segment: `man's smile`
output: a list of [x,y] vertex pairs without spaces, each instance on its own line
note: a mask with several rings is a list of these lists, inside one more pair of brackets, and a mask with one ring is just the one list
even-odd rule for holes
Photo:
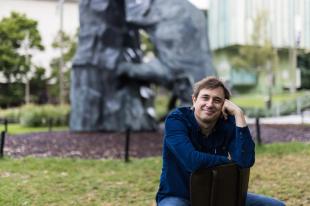
[[214,114],[216,112],[215,109],[206,108],[202,108],[202,112],[203,110],[205,114],[210,115]]

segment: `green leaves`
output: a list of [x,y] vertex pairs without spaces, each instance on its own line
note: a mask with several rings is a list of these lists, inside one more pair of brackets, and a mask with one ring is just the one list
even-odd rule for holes
[[0,72],[2,72],[8,83],[12,82],[13,80],[18,82],[21,81],[23,75],[25,75],[30,69],[30,58],[27,62],[25,54],[21,54],[20,50],[22,50],[26,39],[28,39],[29,43],[28,48],[29,50],[34,49],[41,50],[45,49],[41,43],[41,37],[39,32],[37,28],[37,21],[27,18],[26,15],[15,12],[12,12],[10,16],[3,18],[0,22]]
[[8,17],[3,18],[0,22],[0,41],[3,42],[9,42],[14,49],[17,49],[21,47],[22,41],[27,38],[25,37],[28,35],[30,43],[30,48],[35,48],[41,50],[45,49],[41,43],[41,37],[39,32],[37,29],[37,21],[27,18],[25,14],[21,14],[16,12],[12,12],[10,16]]
[[[63,31],[59,31],[52,44],[52,47],[59,50],[59,56],[56,56],[58,57],[52,59],[50,63],[50,67],[52,68],[52,73],[50,79],[55,81],[55,83],[49,91],[50,95],[55,97],[58,96],[60,88],[60,83],[59,85],[60,79],[60,70],[61,62],[63,65],[62,71],[63,73],[63,90],[67,99],[64,101],[69,102],[69,98],[68,100],[69,95],[70,83],[70,71],[73,57],[76,51],[77,47],[77,36],[78,30],[75,35],[71,36]],[[60,56],[61,54],[62,52],[62,57]]]

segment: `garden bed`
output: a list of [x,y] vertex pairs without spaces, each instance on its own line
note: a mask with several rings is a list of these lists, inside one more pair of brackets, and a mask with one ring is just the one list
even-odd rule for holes
[[[117,158],[124,158],[124,153],[125,141],[126,137],[125,133],[75,133],[67,131],[63,132],[43,132],[20,135],[7,135],[4,151],[5,155],[16,157],[30,156],[43,157],[51,156],[64,157],[74,157],[86,159]],[[298,141],[310,141],[310,125],[261,125],[261,135],[263,143]],[[129,153],[130,157],[135,157],[139,158],[153,156],[160,156],[162,147],[162,131],[158,131],[156,132],[139,132],[131,133],[130,138],[130,148]],[[250,125],[251,134],[255,137],[256,133],[254,125]]]

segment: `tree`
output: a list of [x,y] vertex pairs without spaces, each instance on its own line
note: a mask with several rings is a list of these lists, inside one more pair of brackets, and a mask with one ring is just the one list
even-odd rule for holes
[[48,102],[48,96],[47,85],[48,79],[45,74],[45,68],[36,66],[35,69],[35,70],[30,80],[31,94],[33,94],[32,99],[35,103],[40,104],[44,104]]
[[[9,17],[3,18],[0,22],[0,72],[3,76],[5,80],[8,85],[7,89],[15,93],[21,94],[19,92],[15,91],[16,87],[11,84],[15,83],[19,84],[26,78],[31,66],[31,55],[26,52],[23,54],[20,52],[24,49],[22,44],[28,39],[28,50],[43,50],[44,48],[41,42],[41,37],[39,32],[37,28],[37,21],[29,18],[24,14],[21,14],[16,12],[12,12]],[[7,106],[9,106],[10,102],[7,102]],[[1,97],[5,99],[7,97]],[[8,91],[8,96],[10,93]]]
[[251,45],[239,47],[239,55],[233,59],[232,64],[235,68],[253,69],[259,76],[265,73],[266,77],[266,82],[268,89],[266,102],[269,109],[271,108],[272,96],[272,89],[274,82],[274,72],[278,60],[278,56],[277,52],[273,47],[271,41],[266,37],[266,33],[265,29],[267,22],[267,12],[263,10],[259,13],[254,20],[254,24],[253,33],[251,36]]
[[52,44],[52,47],[56,49],[63,49],[63,55],[62,59],[61,59],[60,55],[52,60],[50,64],[50,65],[52,69],[52,73],[50,79],[54,84],[51,88],[50,93],[53,97],[57,99],[60,89],[60,73],[59,75],[61,62],[62,61],[64,66],[63,70],[64,96],[68,98],[66,98],[66,102],[69,102],[68,96],[70,88],[70,69],[72,65],[72,60],[77,48],[77,35],[78,31],[73,37],[69,35],[64,32],[59,32],[55,38]]
[[21,80],[22,75],[26,74],[30,68],[30,62],[27,63],[26,54],[20,54],[19,50],[23,49],[22,46],[23,41],[28,37],[29,39],[29,49],[36,49],[43,50],[44,48],[41,43],[41,37],[39,32],[37,28],[37,21],[27,18],[25,14],[21,14],[16,12],[12,12],[10,16],[2,19],[0,22],[0,70],[3,74],[7,81],[7,82],[11,82],[13,80],[17,81]]
[[302,52],[304,53],[300,53],[297,57],[297,65],[301,72],[301,87],[306,89],[310,89],[310,53],[308,53]]

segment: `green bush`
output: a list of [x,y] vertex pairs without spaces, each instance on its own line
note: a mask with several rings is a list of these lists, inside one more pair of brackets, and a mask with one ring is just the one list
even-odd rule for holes
[[279,104],[272,107],[273,115],[286,115],[298,112],[299,109],[299,112],[304,109],[310,107],[310,100],[309,102],[310,97],[310,93],[307,93],[303,95],[296,98],[297,99],[286,101],[284,101]]
[[302,66],[301,71],[301,84],[302,88],[310,89],[310,69],[308,68],[303,68]]
[[301,104],[302,109],[309,108],[310,106],[310,93],[307,93],[306,95],[299,97],[299,100]]
[[50,122],[54,126],[63,126],[68,125],[68,123],[70,108],[68,105],[59,106],[49,105],[37,106],[39,105],[26,105],[21,108],[20,115],[20,125],[31,127],[48,126]]
[[301,96],[297,97],[296,99],[283,101],[276,103],[278,104],[273,104],[272,108],[269,110],[265,108],[251,107],[242,107],[242,108],[247,116],[252,117],[268,117],[273,116],[288,115],[294,113],[296,113],[298,109],[296,108],[299,108],[299,110],[302,110],[310,107],[310,100],[309,102],[310,97],[310,93],[306,93]]
[[252,118],[257,117],[266,117],[271,116],[270,111],[266,109],[262,108],[254,107],[242,107],[242,108],[244,112],[247,116]]
[[6,119],[11,123],[17,123],[19,122],[20,114],[20,108],[9,108],[11,109],[7,109],[1,110],[0,108],[0,118],[2,119]]

